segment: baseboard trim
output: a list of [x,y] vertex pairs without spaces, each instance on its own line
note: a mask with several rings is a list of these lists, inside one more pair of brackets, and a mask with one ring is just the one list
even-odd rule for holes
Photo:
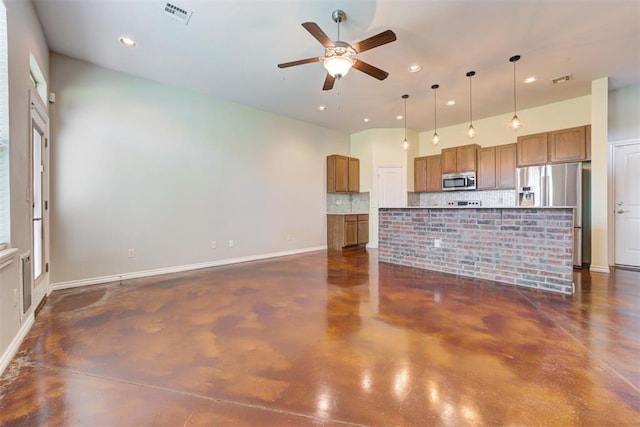
[[27,334],[30,330],[34,323],[34,314],[32,313],[27,317],[26,317],[20,328],[12,341],[5,351],[0,359],[0,375],[2,375],[13,359],[23,341]]
[[271,253],[219,260],[179,266],[127,273],[63,282],[57,283],[53,283],[51,286],[52,291],[100,284],[124,280],[141,278],[166,274],[183,272],[200,269],[254,261],[300,254],[322,250],[326,250],[327,246],[312,247]]
[[610,272],[610,270],[608,266],[599,266],[592,264],[591,263],[589,270],[591,272],[602,273],[609,274]]

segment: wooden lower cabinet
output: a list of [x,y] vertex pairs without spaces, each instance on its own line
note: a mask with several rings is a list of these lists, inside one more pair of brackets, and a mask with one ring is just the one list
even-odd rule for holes
[[368,214],[327,214],[327,246],[329,250],[335,251],[339,251],[359,248],[364,246],[368,242],[369,230]]

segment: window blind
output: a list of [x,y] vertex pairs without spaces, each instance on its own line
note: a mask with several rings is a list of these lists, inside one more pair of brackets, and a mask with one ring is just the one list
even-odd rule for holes
[[6,10],[4,2],[0,1],[0,249],[8,244],[10,240],[10,220],[9,199],[10,195],[9,150],[9,116],[8,93],[8,59]]

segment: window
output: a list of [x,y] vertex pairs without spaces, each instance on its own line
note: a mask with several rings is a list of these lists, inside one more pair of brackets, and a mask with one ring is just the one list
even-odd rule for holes
[[9,170],[9,116],[8,93],[8,59],[6,9],[2,0],[0,2],[0,251],[9,245],[10,237],[10,217],[9,204],[10,190],[9,181],[10,177]]

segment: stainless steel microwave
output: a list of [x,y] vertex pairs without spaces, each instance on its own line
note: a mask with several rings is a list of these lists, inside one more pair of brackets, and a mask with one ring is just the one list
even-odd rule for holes
[[461,172],[463,173],[458,173],[442,174],[442,191],[474,190],[476,189],[476,176],[475,172]]

